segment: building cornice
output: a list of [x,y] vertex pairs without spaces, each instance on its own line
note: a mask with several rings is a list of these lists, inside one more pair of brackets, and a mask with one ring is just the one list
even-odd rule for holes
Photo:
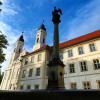
[[[100,38],[100,30],[98,30],[93,32],[92,32],[78,37],[67,41],[63,42],[59,44],[60,49],[62,49],[70,47],[74,45],[75,45],[85,42],[95,39]],[[28,53],[22,57],[24,57],[32,54],[38,53],[36,52],[40,52],[45,50],[52,51],[53,46],[44,45],[44,46],[39,49],[36,50],[30,53]]]

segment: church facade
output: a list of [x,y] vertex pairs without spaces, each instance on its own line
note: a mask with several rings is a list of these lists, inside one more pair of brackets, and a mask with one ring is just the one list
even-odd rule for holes
[[[24,50],[23,51],[24,43],[23,35],[20,36],[16,43],[16,45],[13,52],[11,56],[11,59],[7,69],[6,68],[5,73],[1,84],[0,87],[1,90],[21,90],[40,89],[46,89],[48,84],[48,67],[47,65],[50,60],[52,57],[52,46],[45,45],[47,44],[45,43],[46,37],[46,29],[44,25],[43,23],[39,28],[37,32],[36,37],[35,43],[33,47],[33,51],[29,53]],[[63,62],[65,66],[64,69],[64,80],[65,88],[68,89],[100,89],[100,30],[96,30],[98,31],[92,32],[87,34],[59,44],[60,48],[60,58]]]

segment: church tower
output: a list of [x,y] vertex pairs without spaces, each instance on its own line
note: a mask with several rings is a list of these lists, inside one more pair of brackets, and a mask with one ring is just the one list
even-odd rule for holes
[[24,41],[23,35],[21,35],[16,42],[16,46],[15,47],[10,61],[10,66],[12,64],[14,60],[17,60],[20,55],[21,52],[23,51]]
[[19,58],[21,54],[23,51],[24,42],[23,35],[21,35],[16,42],[16,43],[13,53],[12,52],[11,57],[7,70],[5,70],[5,72],[4,76],[2,80],[1,87],[0,89],[4,90],[2,89],[7,90],[16,89],[17,85],[18,78],[17,77],[19,74],[21,64],[19,60]]
[[21,35],[18,39],[16,45],[15,50],[14,48],[15,55],[14,60],[16,60],[19,56],[20,54],[23,50],[24,42],[23,35]]
[[36,36],[35,45],[33,47],[33,51],[34,51],[40,48],[44,45],[45,45],[46,33],[46,29],[44,24],[41,24],[39,28],[38,29]]

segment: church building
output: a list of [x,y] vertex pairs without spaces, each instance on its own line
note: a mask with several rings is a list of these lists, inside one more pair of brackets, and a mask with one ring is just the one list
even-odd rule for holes
[[[51,46],[47,45],[45,41],[46,39],[46,29],[44,24],[42,24],[38,29],[36,36],[35,42],[32,52],[28,52],[23,49],[24,45],[24,39],[22,34],[18,39],[16,43],[16,45],[11,56],[11,58],[8,67],[5,71],[4,76],[1,83],[0,88],[2,90],[21,90],[40,89],[46,89],[48,85],[48,67],[47,65],[51,58],[53,53],[52,52],[53,46]],[[64,84],[66,89],[100,89],[100,30],[99,30],[92,32],[67,41],[63,42],[59,44],[60,50],[60,58],[63,62],[65,66],[64,69]]]

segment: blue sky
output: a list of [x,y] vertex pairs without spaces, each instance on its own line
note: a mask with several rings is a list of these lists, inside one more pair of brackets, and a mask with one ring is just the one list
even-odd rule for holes
[[0,30],[6,35],[9,42],[9,45],[6,51],[5,49],[4,51],[6,54],[6,59],[7,59],[3,64],[3,71],[7,66],[9,61],[9,57],[17,39],[21,34],[22,31],[24,31],[25,44],[25,48],[26,50],[31,52],[34,44],[36,32],[43,20],[47,30],[46,42],[48,45],[52,45],[53,41],[53,24],[51,20],[52,18],[52,11],[54,6],[55,6],[62,9],[63,14],[61,17],[61,22],[59,26],[60,42],[66,41],[68,40],[87,33],[92,32],[96,30],[100,29],[100,0],[0,0],[3,1],[2,9],[3,9],[1,14],[0,15]]

